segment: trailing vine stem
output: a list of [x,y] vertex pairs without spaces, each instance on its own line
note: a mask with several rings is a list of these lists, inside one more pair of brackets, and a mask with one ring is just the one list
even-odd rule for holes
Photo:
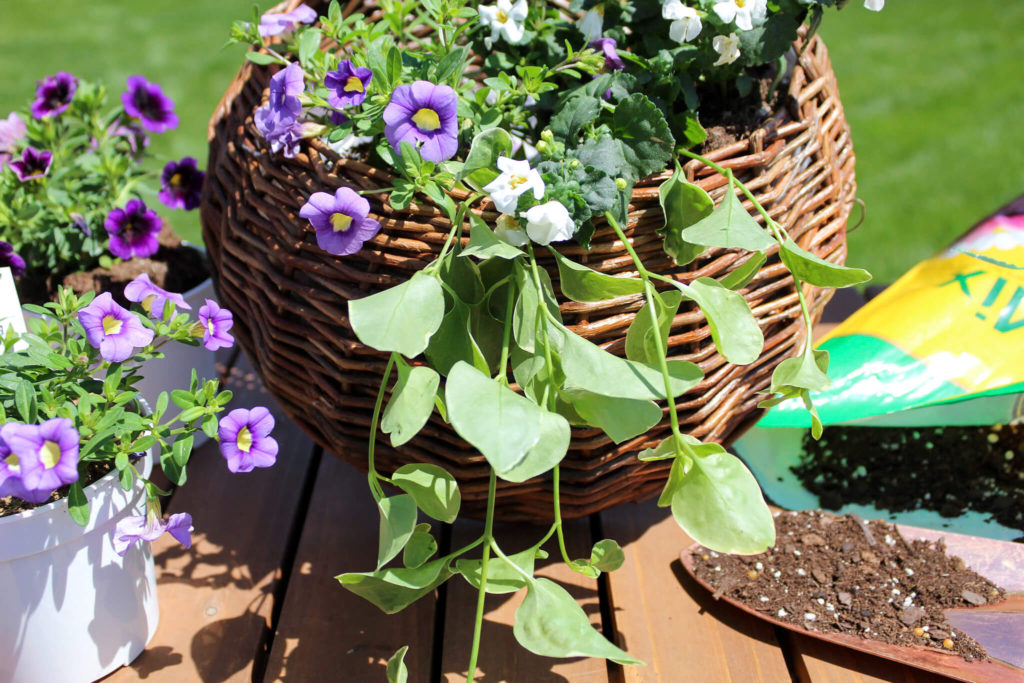
[[488,498],[483,539],[484,546],[482,552],[480,582],[478,594],[470,658],[467,670],[467,680],[475,680],[475,675],[481,635],[485,604],[489,555],[493,542],[493,522],[496,493],[496,473],[491,467],[489,481]]
[[388,362],[382,378],[371,421],[371,431],[368,446],[368,481],[372,495],[377,503],[385,497],[383,490],[378,480],[382,477],[377,472],[375,468],[374,459],[377,430],[380,414],[387,385],[392,369],[395,364],[395,352],[391,352]]

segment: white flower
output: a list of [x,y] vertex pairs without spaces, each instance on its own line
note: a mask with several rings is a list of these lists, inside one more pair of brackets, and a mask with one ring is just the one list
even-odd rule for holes
[[738,47],[739,39],[735,33],[730,33],[728,36],[720,35],[714,37],[712,45],[714,49],[720,56],[713,66],[718,66],[732,63],[738,59],[740,55],[739,45]]
[[767,0],[725,0],[714,5],[712,9],[724,23],[730,23],[734,21],[738,29],[746,31],[750,30],[756,25],[761,25],[766,20],[766,6]]
[[884,8],[885,0],[864,0],[864,8],[874,11],[880,11]]
[[680,0],[669,0],[662,5],[662,14],[663,18],[672,22],[669,28],[669,34],[671,39],[679,43],[688,42],[697,37],[702,29],[702,23],[696,10],[683,4]]
[[588,43],[602,37],[603,30],[604,10],[603,5],[599,5],[588,11],[577,23],[577,26],[584,36]]
[[479,6],[478,11],[483,23],[491,28],[491,35],[483,40],[489,49],[494,40],[500,36],[504,38],[507,43],[514,44],[522,39],[525,31],[524,24],[528,11],[527,0],[519,0],[513,5],[511,0],[498,0],[495,6]]
[[506,214],[501,214],[497,220],[494,232],[497,237],[503,241],[517,247],[526,246],[528,239],[526,232],[522,228],[520,224],[513,216]]
[[490,196],[498,211],[507,214],[515,214],[520,195],[532,189],[535,199],[539,200],[543,198],[545,190],[545,184],[538,171],[531,168],[530,163],[526,161],[515,160],[499,155],[497,166],[501,174],[490,183],[483,188]]
[[526,231],[531,240],[542,245],[547,245],[552,242],[569,240],[575,232],[576,228],[566,207],[558,201],[551,201],[532,207],[524,213],[527,223]]

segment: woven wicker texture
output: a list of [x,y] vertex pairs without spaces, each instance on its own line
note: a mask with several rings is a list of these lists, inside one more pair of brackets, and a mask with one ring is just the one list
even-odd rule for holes
[[[271,69],[245,64],[211,119],[208,173],[201,216],[221,303],[235,312],[235,334],[275,399],[322,447],[364,470],[371,415],[387,357],[358,343],[348,324],[346,302],[397,284],[429,264],[439,252],[451,224],[425,199],[400,212],[389,206],[386,193],[367,196],[383,230],[357,254],[337,259],[317,247],[312,229],[297,213],[310,193],[348,186],[361,190],[391,186],[391,175],[338,155],[315,140],[292,160],[270,153],[252,122],[252,112],[265,98]],[[792,73],[787,106],[747,139],[707,154],[712,160],[733,170],[772,215],[802,247],[836,263],[845,261],[845,225],[855,193],[854,154],[825,45],[814,37],[800,55]],[[676,402],[685,430],[701,439],[727,442],[757,415],[758,392],[767,389],[774,366],[803,347],[804,331],[793,281],[774,253],[743,292],[765,335],[765,350],[755,363],[745,366],[728,365],[715,351],[703,314],[686,300],[672,323],[668,357],[698,362],[706,374],[704,382]],[[569,453],[562,464],[560,497],[565,518],[579,517],[623,502],[644,500],[658,493],[667,474],[670,461],[640,462],[634,455],[670,434],[667,418],[647,434],[617,446],[596,429],[574,429]],[[394,450],[384,436],[375,449],[378,470],[388,474],[404,463],[438,463],[459,478],[465,513],[483,515],[489,472],[486,461],[436,415],[409,444]],[[635,188],[626,234],[649,268],[687,282],[702,276],[722,278],[746,261],[748,253],[715,249],[685,268],[676,268],[664,253],[656,229],[664,222],[656,190],[669,173],[647,178]],[[567,325],[587,338],[622,356],[626,329],[643,302],[638,295],[595,304],[567,302],[561,307]],[[552,517],[550,477],[517,485],[498,482],[498,503],[503,519],[547,520]],[[631,259],[610,229],[599,225],[589,252],[566,242],[559,249],[600,272],[636,276]],[[686,163],[686,175],[720,201],[727,181],[701,163]],[[832,293],[807,286],[805,292],[816,317]],[[491,223],[498,216],[486,198],[473,208]],[[545,249],[538,250],[557,288],[557,269]]]

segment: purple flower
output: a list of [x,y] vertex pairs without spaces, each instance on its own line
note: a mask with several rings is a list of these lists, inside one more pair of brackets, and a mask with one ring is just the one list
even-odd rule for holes
[[115,302],[109,292],[104,292],[78,313],[78,319],[85,331],[87,340],[94,348],[98,348],[103,359],[110,362],[122,362],[131,357],[136,347],[145,347],[153,340],[154,332],[146,328],[135,315]]
[[294,30],[299,23],[313,23],[317,18],[317,13],[305,4],[301,4],[290,12],[280,13],[267,13],[262,16],[258,29],[260,35],[264,38],[277,35],[285,34]]
[[325,77],[325,86],[329,91],[328,102],[332,107],[341,108],[359,105],[365,100],[367,87],[373,76],[371,69],[364,67],[355,67],[351,61],[347,59],[339,63],[337,70],[327,73]]
[[13,246],[8,242],[0,240],[0,267],[9,267],[12,273],[15,277],[19,277],[24,274],[26,267],[24,259],[14,252]]
[[358,252],[366,240],[370,239],[380,231],[380,223],[368,217],[370,206],[367,200],[348,187],[340,187],[333,196],[324,192],[315,192],[300,209],[299,215],[308,220],[315,230],[318,245],[327,252],[339,256],[348,255]]
[[114,138],[120,138],[126,141],[130,152],[133,157],[138,158],[148,146],[150,141],[145,129],[138,121],[130,119],[126,123],[119,120],[108,126],[107,135]]
[[24,182],[41,179],[46,176],[50,168],[52,160],[52,153],[47,150],[37,150],[29,145],[24,149],[20,158],[12,160],[8,164],[14,171],[20,181]]
[[166,301],[170,300],[176,307],[191,311],[191,306],[186,302],[182,294],[169,292],[155,285],[147,273],[142,273],[127,285],[124,290],[124,296],[129,301],[140,303],[146,311],[158,317],[162,317]]
[[292,63],[272,77],[269,86],[268,103],[257,109],[254,115],[254,122],[258,131],[271,145],[272,151],[277,152],[284,150],[285,156],[294,157],[301,134],[297,129],[298,118],[302,112],[302,105],[299,96],[305,91],[304,74],[298,63]]
[[46,501],[54,490],[78,480],[79,433],[69,418],[52,418],[39,425],[28,425],[8,422],[0,430],[0,435],[10,452],[5,458],[9,478],[13,472],[20,480],[20,485],[24,490],[17,495],[28,502],[39,503]]
[[0,435],[0,498],[13,495],[25,499],[26,493],[21,481],[21,475],[20,460],[16,455],[12,455],[10,448]]
[[232,473],[249,472],[256,467],[269,467],[275,463],[278,450],[278,442],[269,435],[275,424],[274,418],[268,409],[258,405],[251,410],[243,409],[234,409],[220,420],[218,432],[221,453],[227,461],[228,468]]
[[77,82],[72,74],[61,71],[55,75],[49,76],[38,82],[34,100],[30,109],[32,116],[37,119],[41,119],[47,116],[56,116],[65,111],[70,105],[77,87]]
[[72,220],[72,224],[86,237],[92,237],[92,231],[88,224],[88,222],[82,214],[75,212],[70,212],[69,216]]
[[179,162],[171,161],[166,164],[161,175],[161,190],[157,196],[165,205],[172,209],[193,210],[199,206],[203,182],[206,174],[198,169],[196,159],[192,157],[185,157]]
[[146,258],[156,253],[160,246],[157,237],[162,225],[162,219],[153,211],[148,209],[143,201],[131,198],[124,209],[118,208],[111,210],[105,221],[105,227],[109,235],[109,249],[117,258],[128,259],[135,257]]
[[123,518],[117,524],[114,531],[113,543],[115,552],[123,557],[133,545],[140,540],[150,542],[154,541],[166,532],[170,534],[187,549],[191,547],[192,519],[190,513],[179,513],[170,515],[166,523],[154,512],[146,512],[148,514]]
[[154,133],[162,133],[178,126],[179,121],[178,117],[174,112],[174,104],[172,100],[164,95],[162,89],[158,84],[148,82],[142,75],[134,75],[127,79],[127,91],[120,96],[125,112],[130,116],[140,119],[144,129]]
[[400,85],[394,91],[390,101],[383,113],[386,138],[395,150],[400,152],[400,143],[404,141],[412,144],[421,143],[420,152],[425,160],[440,162],[453,158],[458,148],[457,109],[457,96],[454,90],[446,85],[436,85],[427,81],[417,81],[410,85]]
[[198,319],[203,328],[203,344],[207,349],[212,351],[222,348],[228,348],[232,346],[235,340],[229,332],[233,325],[233,316],[230,310],[220,307],[214,300],[206,299],[206,304],[199,308]]
[[608,37],[603,37],[589,43],[588,47],[595,49],[600,49],[603,53],[606,70],[613,71],[621,70],[625,69],[625,65],[617,51],[617,43],[615,39]]
[[16,147],[16,143],[23,139],[26,134],[26,126],[24,122],[17,114],[12,112],[8,115],[6,119],[0,119],[0,171],[9,162]]

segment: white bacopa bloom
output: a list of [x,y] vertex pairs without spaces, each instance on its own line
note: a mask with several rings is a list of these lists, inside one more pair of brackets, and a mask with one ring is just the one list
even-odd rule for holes
[[515,214],[520,195],[532,189],[534,198],[538,200],[543,198],[545,190],[545,184],[538,171],[532,168],[529,162],[524,160],[515,160],[500,155],[496,163],[501,174],[483,188],[490,196],[499,212],[506,214]]
[[702,25],[698,12],[694,8],[686,6],[679,0],[669,0],[662,5],[662,17],[671,22],[669,29],[669,35],[671,39],[679,43],[689,42],[698,36],[702,29]]
[[584,36],[588,43],[601,38],[603,31],[604,9],[603,5],[598,5],[584,14],[584,16],[577,22],[577,26]]
[[553,242],[569,240],[574,235],[576,227],[566,207],[559,202],[553,200],[530,208],[523,214],[527,222],[526,231],[530,239],[541,245],[547,245]]
[[506,214],[501,214],[497,220],[494,232],[497,237],[503,241],[517,247],[525,246],[528,241],[527,233],[523,230],[521,225],[513,216]]
[[729,64],[736,61],[740,57],[739,42],[739,37],[734,33],[730,33],[728,36],[720,35],[714,37],[712,45],[714,49],[720,56],[713,66],[717,66]]
[[502,37],[510,44],[518,43],[523,37],[525,31],[524,24],[528,11],[527,0],[519,0],[513,5],[511,0],[497,0],[496,6],[479,6],[478,11],[483,23],[491,28],[491,35],[483,40],[489,49],[497,37]]
[[884,8],[885,0],[864,0],[864,8],[874,11],[880,11]]
[[714,4],[712,9],[724,23],[734,23],[741,30],[748,31],[754,27],[763,24],[766,18],[766,6],[767,0],[728,0]]

